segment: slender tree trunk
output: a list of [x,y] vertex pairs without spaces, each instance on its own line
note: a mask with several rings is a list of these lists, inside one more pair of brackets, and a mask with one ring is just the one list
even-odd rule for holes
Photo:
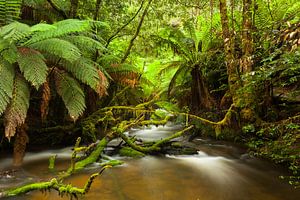
[[[253,49],[252,28],[252,15],[251,11],[252,5],[252,0],[243,0],[243,16],[242,29],[243,27],[242,36],[242,51],[243,55],[240,60],[240,72],[243,74],[249,73],[249,72],[253,71]],[[247,90],[243,92],[242,99],[243,100],[242,104],[241,117],[243,121],[254,121],[255,119],[256,100],[254,88],[251,89],[253,90]],[[244,85],[248,84],[248,83],[247,79],[244,83]]]
[[98,20],[99,13],[102,1],[103,0],[97,0],[96,3],[95,8],[96,6],[94,17],[93,19],[96,20]]
[[125,52],[125,53],[121,61],[121,63],[124,63],[128,57],[132,48],[134,44],[135,39],[136,39],[139,34],[141,28],[145,17],[147,13],[151,3],[154,0],[149,0],[149,1],[142,15],[139,23],[135,33],[131,39],[127,49]]
[[221,21],[222,27],[222,34],[224,42],[224,46],[226,63],[227,67],[228,81],[230,93],[232,97],[233,103],[236,107],[238,103],[237,93],[236,95],[236,93],[239,87],[240,83],[238,69],[238,63],[235,58],[234,47],[234,43],[233,34],[234,33],[230,32],[228,16],[227,15],[227,9],[226,0],[219,0],[220,6]]
[[79,0],[71,0],[71,4],[70,13],[69,14],[70,18],[76,18],[77,14]]

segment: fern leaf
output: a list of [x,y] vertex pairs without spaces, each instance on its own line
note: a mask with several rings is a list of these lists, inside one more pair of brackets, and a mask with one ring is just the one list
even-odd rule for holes
[[12,42],[16,42],[21,40],[25,38],[26,37],[31,34],[30,30],[30,26],[29,26],[26,24],[18,22],[13,22],[9,24],[0,28],[0,37],[3,37],[4,39],[8,39]]
[[78,35],[80,36],[67,36],[63,37],[63,39],[68,41],[77,46],[81,51],[81,52],[86,53],[86,54],[89,58],[92,54],[93,57],[97,51],[97,50],[104,51],[107,49],[99,42],[89,37]]
[[61,39],[55,38],[51,38],[53,39],[48,39],[41,41],[37,42],[33,44],[28,45],[28,47],[35,49],[43,53],[47,53],[51,55],[54,55],[60,58],[62,58],[71,62],[75,61],[80,58],[81,54],[80,50],[74,45],[71,43],[67,41]]
[[54,69],[54,71],[55,83],[58,94],[61,96],[64,103],[68,111],[70,116],[73,120],[77,120],[77,119],[84,111],[86,107],[85,102],[85,97],[84,93],[79,84],[76,80],[63,71],[62,70]]
[[0,58],[0,100],[0,114],[1,116],[9,103],[11,98],[12,98],[14,81],[15,73],[13,66],[6,62],[5,62]]
[[174,87],[176,83],[177,78],[178,78],[181,73],[186,71],[186,69],[187,69],[185,65],[181,65],[183,66],[180,66],[173,76],[169,84],[168,91],[168,96],[170,96],[171,92]]
[[38,32],[34,35],[33,35],[31,39],[27,41],[27,45],[35,43],[41,41],[53,38],[61,37],[74,33],[78,33],[91,30],[91,26],[89,21],[88,20],[68,19],[66,20],[62,20],[52,25],[57,28],[53,29],[48,29],[41,31]]
[[28,48],[19,48],[18,51],[18,59],[17,61],[19,65],[19,67],[25,78],[28,81],[37,89],[46,81],[47,73],[48,68],[45,62],[45,59],[41,53],[35,50]]
[[66,71],[70,72],[75,78],[79,80],[83,83],[89,86],[94,90],[97,91],[98,89],[98,84],[100,81],[100,77],[99,79],[97,68],[95,67],[96,63],[90,60],[83,57],[82,57],[74,62],[70,62],[63,60],[60,62]]
[[20,12],[20,10],[22,2],[21,0],[1,0],[0,3],[0,25],[3,24],[7,24],[13,21],[14,20],[18,19]]
[[100,80],[97,85],[97,89],[96,91],[99,95],[101,97],[107,95],[107,89],[109,84],[107,79],[105,75],[101,70],[97,70],[99,78],[100,78]]
[[297,2],[295,3],[290,7],[287,9],[284,15],[283,19],[289,20],[293,19],[298,16],[299,18],[300,16],[300,2]]
[[6,109],[4,117],[5,132],[5,136],[9,139],[15,135],[16,129],[17,127],[22,125],[25,121],[27,115],[27,111],[29,107],[29,103],[30,93],[29,87],[25,79],[19,74],[17,74],[14,81],[13,94],[10,103]]

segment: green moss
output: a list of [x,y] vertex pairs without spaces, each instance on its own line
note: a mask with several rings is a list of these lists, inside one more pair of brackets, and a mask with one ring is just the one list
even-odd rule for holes
[[119,160],[109,160],[109,161],[102,163],[101,162],[101,166],[113,166],[111,167],[116,166],[124,164],[124,162]]
[[132,157],[136,158],[140,157],[144,157],[145,155],[144,153],[140,152],[129,147],[122,147],[124,148],[120,149],[119,154],[122,156]]

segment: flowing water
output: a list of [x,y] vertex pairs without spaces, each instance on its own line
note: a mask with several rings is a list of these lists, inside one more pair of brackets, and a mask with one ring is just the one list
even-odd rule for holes
[[[199,138],[190,143],[186,141],[186,145],[197,147],[199,151],[197,155],[183,155],[147,156],[143,158],[135,159],[120,157],[112,157],[126,161],[124,165],[108,169],[103,173],[101,177],[96,179],[89,193],[82,199],[93,200],[210,200],[300,200],[300,190],[295,190],[285,182],[279,179],[279,175],[287,173],[278,167],[267,162],[249,157],[243,149],[229,143],[213,141],[208,139]],[[55,150],[31,153],[27,153],[25,159],[24,167],[11,175],[3,176],[0,179],[0,190],[14,186],[21,185],[27,182],[48,179],[54,175],[47,170],[48,164],[48,157],[56,153],[59,159],[56,165],[58,171],[68,167],[71,150],[67,148],[65,149]],[[174,126],[154,127],[134,130],[126,134],[132,134],[147,141],[156,140],[174,133],[175,129],[180,128]],[[99,170],[98,164],[94,164],[84,171],[69,178],[65,182],[74,184],[74,186],[83,187],[89,175]],[[52,200],[61,199],[55,190],[49,193],[42,193],[37,191],[21,196],[9,199],[24,200]],[[0,171],[4,169],[8,169],[11,161],[8,157],[0,160]],[[112,141],[111,145],[118,144],[120,141]]]

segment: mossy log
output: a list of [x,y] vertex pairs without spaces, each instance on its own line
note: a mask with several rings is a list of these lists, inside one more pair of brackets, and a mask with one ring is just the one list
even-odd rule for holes
[[136,144],[128,137],[123,133],[125,132],[118,132],[118,135],[133,149],[140,152],[145,153],[152,153],[157,152],[161,150],[161,146],[167,143],[171,140],[175,138],[181,137],[185,132],[193,128],[194,126],[192,125],[182,130],[177,132],[171,136],[163,139],[156,142],[152,145],[148,147],[141,146]]
[[72,185],[68,184],[64,184],[60,182],[55,178],[51,179],[51,180],[46,182],[34,183],[19,187],[15,189],[8,190],[0,193],[0,197],[10,197],[19,195],[27,193],[31,191],[39,190],[42,191],[48,191],[52,189],[58,191],[58,192],[60,196],[69,195],[70,197],[74,197],[77,198],[78,196],[86,194],[90,189],[93,182],[95,178],[102,174],[105,169],[111,166],[107,165],[101,169],[99,173],[92,174],[87,181],[84,187],[82,188],[73,187]]

